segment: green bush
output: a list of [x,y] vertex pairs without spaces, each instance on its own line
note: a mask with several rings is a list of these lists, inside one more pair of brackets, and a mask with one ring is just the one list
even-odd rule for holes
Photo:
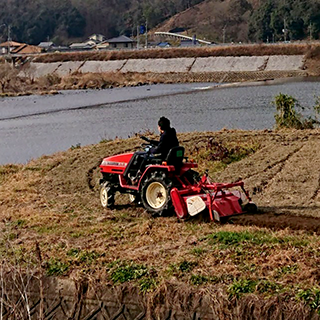
[[[304,119],[301,113],[298,112],[297,109],[303,110],[303,108],[295,98],[289,95],[279,93],[275,98],[274,102],[272,103],[276,106],[277,112],[274,117],[276,121],[276,129],[283,128],[308,129],[313,129],[315,124],[318,124],[318,122],[315,118],[311,117]],[[320,113],[317,111],[320,107],[315,106],[314,111]]]

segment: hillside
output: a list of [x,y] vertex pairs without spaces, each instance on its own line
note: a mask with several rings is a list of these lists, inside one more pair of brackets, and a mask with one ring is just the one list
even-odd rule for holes
[[319,18],[317,12],[319,12],[320,5],[320,1],[306,1],[302,2],[297,0],[284,1],[270,0],[260,1],[240,0],[226,0],[224,1],[213,0],[209,1],[205,1],[175,15],[158,26],[156,31],[166,31],[177,28],[184,28],[189,36],[195,34],[200,38],[204,38],[219,43],[232,43],[246,42],[260,43],[262,42],[269,43],[281,41],[289,41],[318,39],[319,26]]
[[108,38],[120,35],[137,37],[137,27],[146,24],[149,31],[149,40],[155,40],[152,36],[154,30],[168,31],[176,29],[185,29],[184,33],[190,35],[196,34],[200,38],[206,38],[217,43],[260,42],[271,42],[319,39],[320,23],[319,16],[320,4],[319,0],[307,0],[302,2],[298,0],[281,1],[277,0],[266,0],[262,1],[252,0],[169,0],[162,1],[158,0],[144,1],[131,0],[113,1],[94,0],[90,1],[76,0],[57,0],[53,1],[43,0],[25,0],[24,5],[20,7],[20,1],[19,0],[0,2],[0,36],[3,41],[9,36],[16,41],[37,45],[43,41],[53,41],[56,45],[82,41],[87,39],[91,34],[101,34]]
[[[318,269],[320,258],[318,252],[320,241],[320,187],[319,178],[320,156],[320,131],[232,131],[224,130],[219,132],[179,134],[180,143],[186,148],[186,154],[194,158],[199,164],[199,172],[209,168],[213,180],[227,182],[242,178],[260,209],[258,214],[239,216],[231,219],[225,224],[210,223],[206,214],[181,223],[175,216],[152,218],[142,207],[129,204],[127,197],[117,197],[115,209],[104,209],[100,206],[98,192],[99,167],[102,157],[139,149],[141,140],[135,137],[124,140],[115,140],[80,148],[74,147],[67,151],[36,159],[25,165],[6,165],[0,167],[0,190],[1,254],[7,266],[22,261],[25,267],[37,267],[37,260],[34,250],[37,245],[42,255],[44,272],[48,275],[55,276],[66,275],[74,280],[84,277],[115,285],[123,283],[136,286],[143,292],[152,294],[157,287],[165,293],[167,281],[180,286],[184,284],[192,290],[205,290],[212,293],[218,291],[239,299],[245,292],[266,298],[283,297],[272,305],[281,308],[281,301],[294,302],[299,292],[308,292],[311,300],[320,281]],[[228,165],[209,159],[214,150],[207,147],[210,139],[226,147],[250,151],[247,157]],[[130,276],[131,269],[140,272],[140,276]],[[121,278],[124,270],[129,273],[129,277]],[[318,311],[319,305],[310,304],[311,308]],[[309,305],[302,294],[299,299]]]

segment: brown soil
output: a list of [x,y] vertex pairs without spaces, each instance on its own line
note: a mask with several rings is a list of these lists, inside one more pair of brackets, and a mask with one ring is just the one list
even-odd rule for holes
[[305,217],[293,216],[286,214],[278,214],[266,212],[262,212],[254,215],[245,215],[234,217],[230,219],[229,223],[245,226],[256,226],[264,228],[268,228],[272,230],[280,230],[288,228],[292,230],[302,230],[319,235],[320,233],[320,219],[313,217]]

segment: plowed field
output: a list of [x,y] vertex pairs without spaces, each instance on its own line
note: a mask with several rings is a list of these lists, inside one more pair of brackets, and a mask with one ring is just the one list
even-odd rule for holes
[[[239,292],[261,294],[284,294],[294,297],[300,289],[313,288],[318,285],[320,277],[318,270],[320,259],[319,251],[320,215],[320,130],[286,131],[237,131],[223,130],[219,132],[208,132],[179,134],[179,140],[186,150],[186,155],[197,159],[200,173],[208,168],[213,181],[232,182],[242,177],[260,211],[254,215],[247,214],[231,218],[225,225],[207,221],[205,216],[198,216],[181,223],[175,216],[153,218],[140,206],[130,204],[126,197],[117,197],[115,209],[103,209],[100,204],[98,181],[100,177],[99,166],[103,157],[115,154],[138,150],[142,141],[137,137],[78,148],[33,160],[26,165],[7,165],[0,167],[0,218],[2,230],[2,246],[0,252],[6,261],[22,261],[37,265],[34,249],[38,245],[42,254],[43,265],[48,275],[67,275],[76,279],[84,275],[111,284],[127,281],[150,291],[167,281],[205,287],[232,293],[242,280],[254,285]],[[216,170],[215,162],[200,155],[210,155],[212,141],[224,146],[246,146],[254,151],[247,157]],[[124,272],[129,272],[130,278],[116,278]],[[136,279],[132,269],[143,273]]]

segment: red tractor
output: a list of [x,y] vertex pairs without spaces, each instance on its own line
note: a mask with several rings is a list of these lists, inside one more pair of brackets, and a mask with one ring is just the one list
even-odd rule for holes
[[[104,158],[100,166],[102,177],[100,180],[100,199],[103,207],[112,207],[114,204],[116,192],[125,193],[129,194],[132,201],[142,204],[147,211],[154,215],[162,215],[173,207],[178,218],[183,219],[189,216],[193,216],[205,210],[209,212],[210,219],[220,221],[222,218],[250,211],[257,211],[256,205],[252,202],[248,192],[244,188],[244,183],[240,181],[233,183],[224,184],[220,183],[212,183],[206,173],[202,177],[194,170],[198,165],[184,156],[184,148],[181,146],[171,148],[165,160],[156,156],[149,156],[148,151],[143,156],[141,152],[120,154]],[[149,143],[144,145],[145,150],[149,150],[152,145],[152,140],[142,136],[141,138]],[[141,175],[136,179],[137,172],[141,167],[142,158],[146,162]]]

